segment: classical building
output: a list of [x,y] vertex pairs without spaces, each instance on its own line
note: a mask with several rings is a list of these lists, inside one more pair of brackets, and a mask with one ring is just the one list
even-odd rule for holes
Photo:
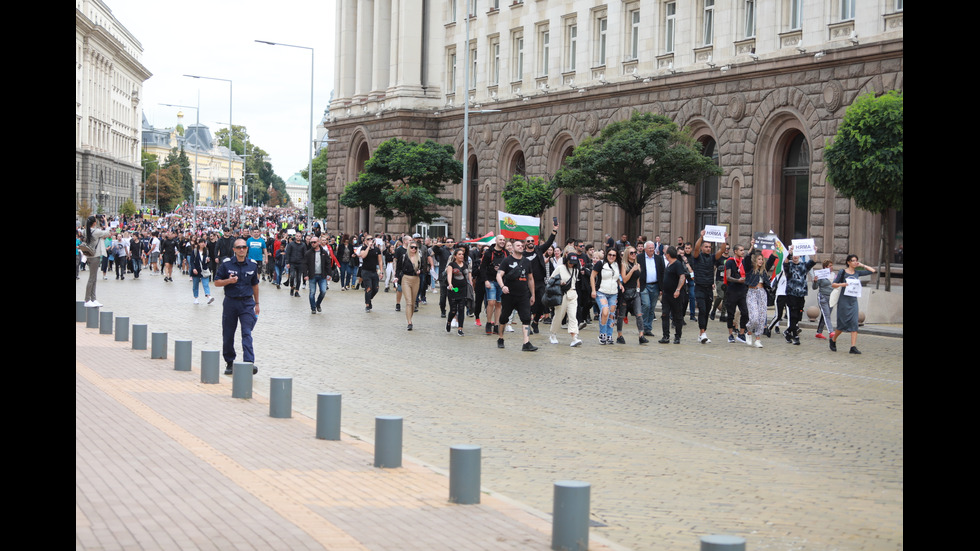
[[140,100],[143,83],[152,75],[141,63],[142,47],[139,41],[115,19],[107,5],[100,0],[76,0],[76,202],[85,201],[94,211],[117,212],[124,201],[129,198],[139,205],[138,190],[142,175],[140,159]]
[[[821,251],[875,258],[879,250],[879,219],[838,196],[827,180],[823,151],[856,96],[903,88],[903,0],[641,0],[635,1],[475,0],[434,3],[417,0],[337,0],[335,97],[330,106],[329,225],[343,231],[406,231],[404,219],[385,222],[370,209],[341,208],[337,198],[381,142],[392,137],[452,144],[462,160],[464,138],[468,146],[468,180],[451,191],[459,199],[466,185],[468,204],[442,212],[449,233],[459,235],[465,212],[467,231],[479,235],[494,229],[503,187],[514,173],[548,177],[555,173],[575,146],[610,123],[628,118],[635,110],[663,114],[691,131],[724,172],[720,177],[690,184],[690,194],[666,194],[641,217],[643,235],[691,239],[707,223],[727,225],[732,242],[748,243],[753,232],[775,230],[782,238],[813,237]],[[563,234],[597,243],[627,227],[621,209],[575,196],[563,196],[545,217],[557,216],[564,226]],[[470,99],[469,133],[463,136],[463,101]],[[901,235],[901,214],[891,217],[891,230]]]
[[290,198],[291,205],[304,211],[308,206],[309,196],[308,181],[302,177],[300,173],[296,172],[285,181],[285,189]]
[[[208,126],[201,124],[193,124],[183,127],[183,112],[177,112],[178,122],[174,127],[158,129],[150,125],[144,114],[143,121],[143,136],[144,148],[147,153],[156,155],[160,163],[164,162],[173,148],[183,148],[190,162],[190,168],[193,175],[196,166],[197,198],[198,204],[204,206],[225,206],[230,188],[233,204],[242,205],[242,187],[244,167],[244,158],[233,152],[229,155],[227,144],[220,143],[213,137]],[[231,167],[229,188],[229,163]],[[177,128],[183,128],[183,133],[179,132]]]

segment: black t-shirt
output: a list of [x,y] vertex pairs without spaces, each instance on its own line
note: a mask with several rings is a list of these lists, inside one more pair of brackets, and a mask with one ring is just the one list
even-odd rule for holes
[[517,296],[529,296],[528,276],[531,272],[531,263],[525,258],[518,259],[512,256],[506,256],[499,264],[498,271],[503,273],[502,279],[510,294]]
[[362,259],[361,266],[361,271],[374,272],[378,270],[378,257],[380,253],[379,249],[372,244],[368,249],[367,255]]
[[[665,267],[665,271],[662,290],[665,296],[669,294],[672,298],[674,292],[677,290],[680,279],[680,277],[686,275],[687,273],[686,269],[680,260],[678,259]],[[682,295],[686,289],[682,289]]]

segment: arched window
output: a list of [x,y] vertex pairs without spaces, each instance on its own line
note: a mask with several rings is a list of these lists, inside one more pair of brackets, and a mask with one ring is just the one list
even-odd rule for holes
[[519,174],[522,176],[527,177],[527,172],[526,168],[525,157],[523,151],[517,151],[514,155],[510,172],[511,175],[515,175]]
[[[712,175],[702,180],[697,186],[695,208],[695,232],[699,233],[706,225],[717,225],[718,219],[718,197],[719,181],[718,176]],[[712,158],[712,163],[719,164],[719,157],[715,140],[709,137],[702,142],[702,155]]]
[[809,146],[803,134],[798,132],[790,143],[784,159],[782,171],[782,223],[779,234],[784,243],[788,243],[790,239],[800,239],[808,237],[809,189],[810,153]]

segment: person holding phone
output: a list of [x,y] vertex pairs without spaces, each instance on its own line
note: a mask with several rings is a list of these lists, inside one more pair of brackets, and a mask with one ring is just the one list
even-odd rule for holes
[[260,311],[259,302],[259,276],[257,264],[247,257],[248,245],[244,239],[238,238],[233,245],[234,257],[220,264],[215,275],[215,286],[224,288],[225,292],[222,315],[223,355],[226,362],[225,375],[233,375],[232,365],[237,356],[234,340],[237,329],[240,323],[244,362],[253,364],[253,375],[259,370],[254,364],[254,355],[252,333]]

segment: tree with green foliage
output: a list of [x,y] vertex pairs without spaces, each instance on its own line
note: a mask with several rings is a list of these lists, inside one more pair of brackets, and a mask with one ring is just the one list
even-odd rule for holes
[[[327,154],[327,148],[323,147],[320,152],[313,160],[312,166],[313,172],[313,178],[311,184],[311,188],[314,218],[322,219],[328,217],[327,188],[327,171],[328,167]],[[301,176],[309,181],[308,168],[304,168],[301,172]]]
[[127,216],[131,216],[135,215],[138,209],[133,201],[129,198],[127,198],[120,207],[120,214]]
[[447,184],[459,184],[462,178],[463,163],[455,159],[452,146],[439,144],[431,140],[421,143],[411,142],[393,138],[382,143],[367,162],[357,180],[347,185],[340,198],[340,203],[345,206],[355,208],[375,207],[377,214],[389,221],[397,215],[406,216],[409,229],[419,222],[431,223],[437,214],[429,210],[435,207],[460,205],[461,201],[441,196]]
[[694,139],[687,128],[680,128],[667,117],[650,113],[635,112],[630,119],[607,125],[597,137],[584,140],[567,159],[553,180],[555,186],[570,194],[577,194],[620,207],[627,215],[627,235],[640,234],[640,217],[649,204],[663,192],[687,192],[683,184],[696,183],[711,175],[719,175],[723,172],[710,158],[701,154],[701,144]]
[[840,196],[854,200],[857,207],[881,216],[881,254],[884,258],[886,277],[886,291],[890,291],[890,251],[892,247],[890,232],[887,231],[887,214],[890,209],[903,210],[903,92],[893,90],[877,97],[873,94],[861,95],[849,106],[833,141],[825,150],[824,155],[829,180]]
[[547,209],[555,205],[559,190],[554,184],[538,176],[526,177],[520,174],[515,174],[504,188],[502,195],[508,213],[529,216],[538,217]]
[[182,200],[182,192],[180,167],[177,163],[168,167],[148,173],[144,186],[144,191],[147,203],[154,203],[158,205],[158,212],[171,212]]
[[180,190],[180,197],[178,203],[182,200],[192,201],[194,198],[194,186],[192,173],[190,167],[191,164],[182,145],[179,150],[176,147],[172,148],[163,164],[163,168],[177,167],[176,180]]

